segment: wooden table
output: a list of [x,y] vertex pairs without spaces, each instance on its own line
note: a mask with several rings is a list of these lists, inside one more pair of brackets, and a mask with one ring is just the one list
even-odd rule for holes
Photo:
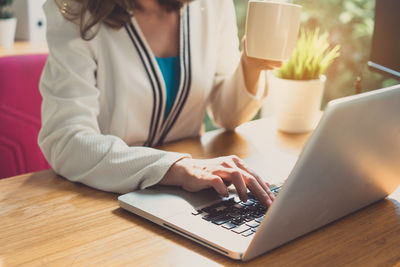
[[0,57],[7,56],[21,55],[30,54],[43,54],[48,53],[48,48],[46,43],[33,43],[25,41],[17,41],[13,44],[15,45],[11,48],[8,48],[0,47]]
[[[186,266],[219,266],[223,265],[276,266],[400,266],[400,196],[398,192],[388,198],[303,237],[247,263],[234,261],[119,208],[116,194],[101,192],[79,184],[72,183],[57,176],[53,171],[49,170],[0,180],[0,266]],[[277,132],[271,120],[260,120],[243,125],[234,132],[215,131],[206,133],[202,137],[189,139],[164,146],[163,149],[182,152],[189,152],[200,158],[234,154],[244,157],[273,151],[277,153],[297,154],[307,139],[309,135],[288,135]]]

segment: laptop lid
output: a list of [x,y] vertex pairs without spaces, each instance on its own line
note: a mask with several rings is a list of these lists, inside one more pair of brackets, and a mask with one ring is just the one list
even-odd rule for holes
[[381,199],[393,192],[400,185],[400,85],[332,101],[328,106],[318,126],[305,146],[295,166],[275,201],[269,210],[243,258],[247,260],[296,238],[357,210]]

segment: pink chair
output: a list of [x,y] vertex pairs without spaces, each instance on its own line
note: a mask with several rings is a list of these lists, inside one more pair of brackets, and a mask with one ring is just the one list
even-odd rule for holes
[[29,55],[5,57],[0,57],[0,179],[21,174],[50,168],[41,151],[38,145],[37,139],[39,130],[41,126],[41,119],[40,110],[42,99],[38,87],[39,81],[47,56],[48,55]]

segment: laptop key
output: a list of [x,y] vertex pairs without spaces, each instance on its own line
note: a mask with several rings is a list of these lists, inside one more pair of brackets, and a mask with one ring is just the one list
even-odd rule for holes
[[211,221],[219,218],[227,216],[226,215],[226,214],[222,212],[214,212],[216,213],[211,213],[207,214],[202,217],[204,220]]
[[227,207],[229,207],[235,204],[236,204],[236,203],[233,197],[224,201],[223,202],[222,204]]
[[253,206],[255,204],[252,200],[248,200],[245,202],[244,202],[239,203],[245,206]]
[[235,203],[240,203],[241,201],[239,197],[237,196],[236,196],[233,198]]
[[202,219],[207,220],[205,221],[210,221],[215,217],[211,216],[209,215],[211,214],[207,214],[203,216],[202,215]]
[[240,203],[235,203],[237,204],[233,205],[233,207],[239,210],[243,209],[245,206]]
[[255,233],[251,230],[248,230],[244,232],[243,231],[242,236],[247,237]]
[[259,223],[256,221],[249,221],[251,222],[247,222],[246,225],[252,228],[258,227],[260,223]]
[[255,219],[255,221],[259,222],[260,223],[261,223],[264,217],[265,216],[260,216],[260,217]]
[[248,222],[254,220],[255,218],[250,210],[249,212],[243,215],[243,216],[247,223]]
[[242,225],[238,227],[232,229],[233,232],[240,234],[250,229],[251,228],[245,225]]
[[237,211],[231,211],[233,212],[229,212],[228,215],[229,216],[232,218],[240,218],[241,217],[241,213]]
[[222,217],[218,217],[214,219],[211,220],[211,222],[217,225],[220,225],[225,223],[229,221],[231,219],[228,217],[224,216]]
[[200,210],[196,210],[198,211],[194,211],[193,210],[192,215],[198,215],[204,213]]
[[223,224],[222,223],[222,227],[226,229],[230,230],[238,226],[234,224],[231,223],[231,222],[227,222]]
[[219,203],[214,204],[210,206],[206,207],[202,209],[203,212],[212,213],[216,212],[217,211],[221,208],[224,207],[222,203],[223,202],[219,202]]
[[233,219],[232,218],[231,223],[236,225],[240,225],[244,224],[245,220],[241,217],[237,218]]

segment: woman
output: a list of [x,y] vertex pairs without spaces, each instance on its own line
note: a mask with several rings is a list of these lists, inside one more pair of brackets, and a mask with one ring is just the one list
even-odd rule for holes
[[266,183],[244,165],[240,159],[234,156],[203,160],[192,159],[190,155],[163,151],[152,148],[163,143],[199,134],[206,108],[210,108],[215,122],[227,129],[232,129],[253,117],[261,105],[266,93],[263,82],[258,82],[261,70],[277,67],[281,63],[253,59],[239,52],[233,2],[229,0],[198,0],[191,2],[187,0],[66,0],[59,2],[48,0],[44,6],[47,19],[47,39],[50,53],[41,79],[40,88],[43,97],[42,112],[42,128],[39,135],[39,143],[46,158],[56,172],[72,181],[80,182],[101,190],[123,193],[159,184],[180,186],[189,191],[198,191],[212,186],[220,195],[227,195],[227,184],[233,183],[241,199],[247,201],[247,187],[268,207],[274,198]]

